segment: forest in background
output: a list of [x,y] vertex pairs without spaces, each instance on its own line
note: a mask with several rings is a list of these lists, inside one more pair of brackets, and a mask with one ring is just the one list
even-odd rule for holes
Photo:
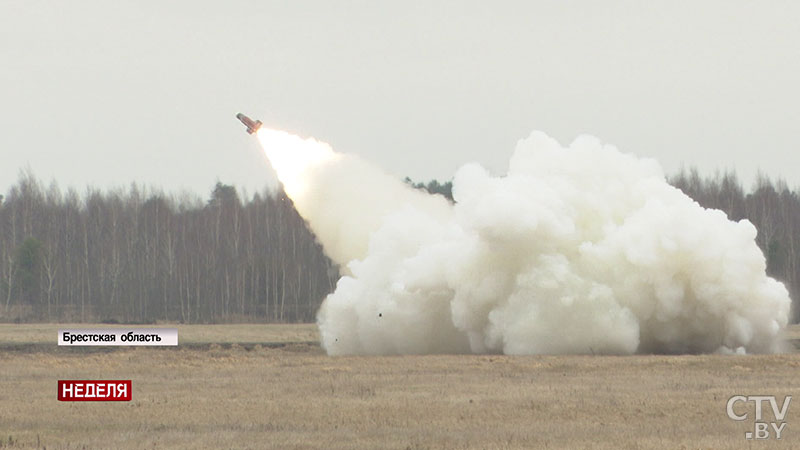
[[[0,321],[30,322],[39,321],[71,322],[148,323],[159,321],[187,323],[272,322],[312,322],[323,298],[334,289],[340,269],[323,254],[323,250],[283,192],[260,192],[250,196],[218,182],[206,201],[189,194],[172,196],[132,184],[130,188],[102,191],[90,188],[81,194],[72,188],[63,193],[54,182],[45,189],[29,171],[24,173],[0,200]],[[732,171],[703,178],[695,169],[680,172],[667,180],[705,207],[723,210],[731,220],[749,219],[758,229],[757,242],[767,258],[768,273],[786,284],[795,303],[800,293],[798,233],[800,229],[800,196],[782,181],[774,182],[762,175],[748,193]],[[415,183],[406,177],[408,184],[452,199],[452,182]],[[797,321],[799,308],[793,307],[793,322]]]
[[265,191],[243,199],[234,187],[217,182],[207,202],[187,194],[177,198],[136,186],[105,192],[89,188],[82,196],[72,189],[63,194],[54,182],[45,190],[30,173],[23,173],[0,203],[0,321],[36,321],[150,323],[157,321],[189,323],[251,322],[313,322],[318,305],[338,280],[338,270],[324,254],[291,202],[282,192],[273,195]]

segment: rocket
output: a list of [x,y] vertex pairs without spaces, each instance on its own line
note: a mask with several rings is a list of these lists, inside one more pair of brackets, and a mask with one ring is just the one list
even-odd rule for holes
[[247,127],[247,131],[249,134],[253,134],[258,131],[259,128],[263,125],[261,121],[257,120],[253,120],[241,113],[237,113],[236,118],[239,120]]

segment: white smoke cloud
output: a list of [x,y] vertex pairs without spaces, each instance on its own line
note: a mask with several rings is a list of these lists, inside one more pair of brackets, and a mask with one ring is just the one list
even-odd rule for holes
[[309,168],[303,176],[304,189],[291,196],[331,257],[349,269],[322,305],[317,317],[323,346],[330,355],[489,352],[520,354],[691,352],[737,351],[778,352],[780,331],[788,321],[790,299],[784,285],[765,275],[765,258],[755,243],[756,230],[749,221],[732,222],[720,211],[705,209],[666,182],[658,162],[622,153],[592,137],[580,137],[566,149],[544,134],[536,132],[518,144],[505,177],[493,176],[477,164],[463,166],[454,177],[454,206],[440,197],[420,193],[353,156],[344,156]]

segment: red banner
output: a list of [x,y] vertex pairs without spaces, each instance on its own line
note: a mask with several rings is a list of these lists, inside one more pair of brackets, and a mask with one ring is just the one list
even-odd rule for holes
[[58,401],[130,401],[132,397],[132,384],[131,380],[58,380]]

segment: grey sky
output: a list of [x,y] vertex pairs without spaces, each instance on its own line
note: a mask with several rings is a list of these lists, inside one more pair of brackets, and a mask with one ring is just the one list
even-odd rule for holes
[[588,132],[628,152],[657,158],[670,174],[683,163],[710,173],[716,168],[734,168],[749,185],[758,167],[772,177],[784,176],[792,186],[800,186],[800,3],[740,1],[608,1],[462,2],[204,1],[0,0],[0,192],[15,182],[19,169],[27,164],[42,181],[57,180],[61,186],[126,186],[134,180],[174,191],[185,187],[205,197],[217,179],[255,191],[273,179],[258,144],[233,117],[240,111],[262,120],[266,125],[326,141],[339,151],[356,153],[401,177],[448,179],[461,164],[477,160],[498,174],[503,171],[516,142],[538,128],[567,144],[579,134]]

